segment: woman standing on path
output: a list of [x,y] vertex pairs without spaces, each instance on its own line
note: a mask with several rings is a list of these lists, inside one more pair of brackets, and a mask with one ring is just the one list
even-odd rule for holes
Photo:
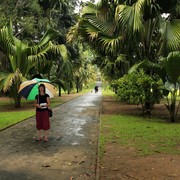
[[40,84],[38,88],[39,92],[37,96],[36,94],[35,100],[36,114],[36,127],[38,131],[38,136],[36,140],[39,141],[43,140],[42,139],[42,132],[44,129],[44,139],[43,139],[46,143],[48,140],[48,129],[50,128],[50,124],[48,112],[48,108],[50,105],[50,99],[49,95],[45,93],[45,86],[44,84]]

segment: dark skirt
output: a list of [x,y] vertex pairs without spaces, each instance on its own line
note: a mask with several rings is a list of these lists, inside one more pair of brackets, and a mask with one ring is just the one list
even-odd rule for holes
[[44,111],[36,111],[36,126],[37,130],[46,130],[50,129],[50,125],[48,111],[46,110]]

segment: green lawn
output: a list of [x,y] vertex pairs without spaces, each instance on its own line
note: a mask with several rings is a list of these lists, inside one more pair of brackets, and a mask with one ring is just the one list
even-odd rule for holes
[[34,115],[35,115],[35,110],[28,110],[26,111],[22,111],[6,112],[0,112],[0,130],[10,126],[17,123],[22,121]]
[[105,96],[111,96],[115,97],[116,96],[115,93],[108,88],[104,88],[102,92],[102,95]]
[[147,155],[157,153],[171,153],[173,154],[180,153],[178,146],[180,142],[180,124],[175,124],[177,123],[172,124],[164,122],[158,119],[149,119],[132,116],[122,115],[115,115],[111,116],[102,116],[101,119],[100,150],[100,154],[102,157],[106,143],[111,142],[121,144],[125,147],[132,147],[136,150],[139,155]]
[[[100,157],[102,157],[104,153],[105,149],[106,143],[116,143],[122,145],[126,148],[134,148],[138,155],[148,155],[157,153],[161,153],[180,154],[179,146],[180,142],[180,123],[171,123],[165,122],[160,119],[155,119],[143,118],[135,116],[121,115],[101,115],[100,136]],[[113,92],[107,88],[106,90],[103,90],[103,96],[116,96]],[[164,98],[163,102],[166,102]]]

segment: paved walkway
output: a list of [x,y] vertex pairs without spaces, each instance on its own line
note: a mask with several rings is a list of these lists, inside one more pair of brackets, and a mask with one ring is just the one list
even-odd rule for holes
[[53,109],[53,116],[51,119],[51,128],[49,134],[49,142],[36,142],[34,138],[36,137],[35,122],[35,117],[30,118],[27,120],[5,130],[0,132],[0,180],[24,180],[28,179],[39,180],[68,180],[72,179],[83,180],[95,179],[96,173],[97,149],[99,130],[99,116],[101,108],[101,91],[97,95],[93,92],[76,98]]

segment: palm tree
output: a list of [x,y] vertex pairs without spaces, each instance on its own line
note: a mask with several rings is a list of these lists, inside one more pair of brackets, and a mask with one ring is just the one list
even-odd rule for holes
[[[89,3],[83,8],[82,12],[82,16],[77,24],[69,30],[68,39],[69,41],[73,41],[74,35],[78,34],[79,39],[81,39],[89,45],[98,56],[93,60],[93,64],[96,64],[107,76],[116,78],[121,77],[123,73],[119,72],[121,71],[125,73],[127,72],[127,65],[129,68],[129,63],[125,54],[125,49],[123,43],[124,43],[124,39],[122,35],[122,32],[118,29],[117,24],[114,18],[116,4],[113,4],[110,6],[108,1],[102,1],[100,4],[96,5]],[[108,69],[108,72],[105,71]]]
[[[120,27],[123,28],[123,31],[126,36],[126,38],[135,51],[137,56],[141,59],[146,58],[152,61],[157,61],[159,56],[167,56],[168,52],[179,50],[180,48],[179,40],[180,40],[180,19],[175,19],[173,15],[173,11],[166,17],[168,18],[162,17],[162,9],[160,6],[160,2],[153,2],[149,0],[138,0],[132,4],[125,4],[117,6],[116,13],[115,17],[118,22]],[[170,5],[174,4],[171,0]],[[173,10],[176,11],[175,7]]]
[[28,44],[21,41],[15,37],[13,35],[13,30],[12,23],[9,23],[9,25],[0,29],[0,37],[1,51],[8,57],[9,61],[9,66],[8,68],[3,70],[4,71],[0,73],[0,87],[4,92],[9,91],[10,95],[14,98],[15,103],[15,107],[20,107],[20,104],[21,98],[18,94],[19,87],[22,81],[28,76],[29,72],[34,66],[38,68],[38,63],[46,63],[46,60],[50,60],[52,58],[52,54],[61,54],[61,47],[62,46],[53,44],[51,40],[54,40],[59,34],[58,32],[52,29],[49,29],[44,35],[40,41],[35,45],[31,47]]
[[[135,67],[141,67],[149,65],[148,73],[156,73],[160,75],[164,83],[168,79],[176,88],[177,79],[172,81],[172,76],[178,78],[179,76],[177,72],[178,71],[176,66],[180,62],[177,60],[179,55],[178,54],[180,50],[180,20],[176,19],[180,13],[178,9],[180,6],[180,2],[174,1],[168,1],[169,5],[168,8],[164,6],[162,1],[160,0],[153,3],[149,0],[138,0],[134,3],[119,5],[116,9],[116,18],[120,26],[123,27],[124,34],[128,35],[128,42],[134,42],[129,44],[134,48],[135,54],[139,59],[137,62],[143,62],[138,65],[135,65],[132,69]],[[170,113],[171,121],[174,122],[176,114],[176,101],[177,89],[175,88],[170,92],[171,96],[171,100],[167,97],[168,104],[166,106]],[[163,13],[170,13],[165,15],[167,17],[163,17]],[[178,51],[175,53],[172,51]],[[159,63],[155,64],[152,63]]]
[[[64,44],[64,48],[66,49],[65,54],[64,53],[60,53],[64,56],[59,56],[59,57],[53,68],[53,70],[51,74],[53,82],[55,82],[57,85],[58,83],[59,91],[59,96],[61,96],[61,88],[65,91],[67,90],[69,95],[73,86],[75,78],[74,79],[75,73],[81,66],[81,62],[79,57],[78,46],[77,46],[74,44],[70,46],[69,45],[65,46]],[[66,53],[67,51],[68,53],[68,54]]]
[[[107,67],[106,64],[111,64],[111,67],[117,67],[118,70],[122,72],[128,72],[124,69],[129,62],[129,67],[140,61],[147,59],[153,62],[157,62],[160,56],[167,56],[168,52],[179,50],[180,46],[179,42],[180,36],[180,23],[179,19],[174,19],[178,16],[173,14],[178,14],[178,10],[179,4],[174,2],[173,0],[168,2],[170,8],[165,8],[160,0],[156,1],[146,0],[118,0],[111,1],[103,0],[98,4],[96,5],[89,3],[82,9],[82,15],[79,19],[79,22],[73,27],[71,29],[68,35],[70,42],[75,37],[72,35],[77,35],[97,52],[99,57],[97,64],[102,67]],[[119,67],[116,66],[116,60],[123,60],[120,62],[126,64]],[[168,18],[162,17],[162,13],[169,13]],[[125,57],[126,59],[122,58],[120,57]],[[104,62],[106,58],[106,62]]]
[[[164,5],[164,0],[158,0],[154,1],[150,0],[115,0],[111,1],[105,0],[101,0],[101,2],[96,5],[89,3],[83,8],[81,17],[79,17],[79,22],[73,27],[71,29],[69,33],[69,41],[74,38],[73,34],[77,35],[95,50],[98,55],[94,62],[96,64],[101,68],[108,77],[113,79],[121,77],[122,74],[127,72],[127,69],[136,63],[144,60],[145,59],[150,62],[158,63],[160,57],[167,57],[170,52],[175,51],[180,51],[180,22],[179,18],[180,12],[180,2],[172,0],[168,1],[168,6]],[[115,77],[111,75],[116,74]],[[150,74],[152,73],[150,68]]]
[[[69,60],[71,59],[68,60],[63,63],[62,64],[59,69],[59,72],[58,73],[60,77],[59,79],[62,79],[64,82],[64,86],[66,91],[67,89],[68,93],[69,95],[70,93],[70,92],[73,86],[73,79],[74,81],[73,76],[74,71],[73,69],[74,67],[71,61]],[[60,92],[60,89],[59,90]]]

